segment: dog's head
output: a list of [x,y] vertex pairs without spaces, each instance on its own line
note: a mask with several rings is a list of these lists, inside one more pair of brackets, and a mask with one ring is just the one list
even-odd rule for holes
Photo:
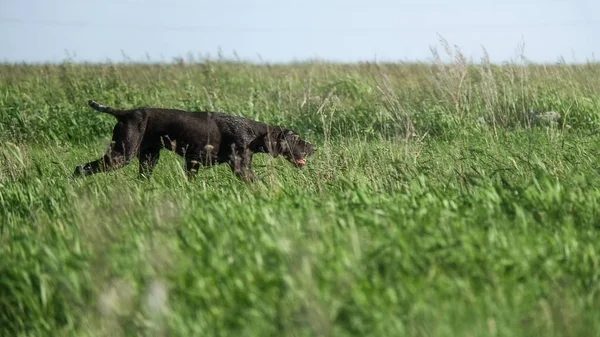
[[280,155],[287,159],[291,163],[298,167],[305,166],[307,158],[317,150],[317,146],[301,139],[299,135],[293,131],[288,129],[283,129],[268,134],[265,142],[269,153],[275,157]]

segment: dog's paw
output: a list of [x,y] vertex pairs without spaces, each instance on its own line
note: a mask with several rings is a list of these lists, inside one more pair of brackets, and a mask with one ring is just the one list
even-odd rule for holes
[[86,174],[86,170],[84,166],[85,165],[80,165],[75,168],[73,175],[74,177],[78,177],[85,176]]

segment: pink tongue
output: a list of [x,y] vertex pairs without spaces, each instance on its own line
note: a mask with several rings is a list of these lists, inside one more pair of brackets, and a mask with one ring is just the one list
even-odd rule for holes
[[306,163],[306,159],[297,159],[296,162],[298,164],[305,165]]

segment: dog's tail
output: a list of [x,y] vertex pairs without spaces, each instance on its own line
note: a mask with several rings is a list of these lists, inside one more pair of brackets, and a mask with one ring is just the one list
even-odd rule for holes
[[93,100],[88,100],[88,105],[95,110],[101,112],[110,114],[114,116],[116,116],[120,114],[121,110],[117,110],[107,106],[103,105],[100,104]]

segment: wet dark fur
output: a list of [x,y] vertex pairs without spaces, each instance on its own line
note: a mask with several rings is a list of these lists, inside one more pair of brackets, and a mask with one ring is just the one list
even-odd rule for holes
[[268,153],[275,157],[281,155],[293,164],[299,167],[304,165],[307,157],[316,151],[316,146],[302,139],[292,130],[236,116],[214,112],[192,112],[174,109],[158,108],[138,108],[127,110],[116,110],[91,100],[87,103],[95,110],[113,115],[118,121],[114,127],[110,147],[104,156],[96,160],[77,166],[74,173],[75,176],[84,176],[117,169],[125,166],[136,156],[139,160],[139,176],[149,178],[159,159],[161,148],[173,151],[185,158],[186,168],[189,178],[194,178],[200,166],[227,163],[237,177],[245,181],[253,181],[257,179],[252,167],[252,158],[255,153]]

